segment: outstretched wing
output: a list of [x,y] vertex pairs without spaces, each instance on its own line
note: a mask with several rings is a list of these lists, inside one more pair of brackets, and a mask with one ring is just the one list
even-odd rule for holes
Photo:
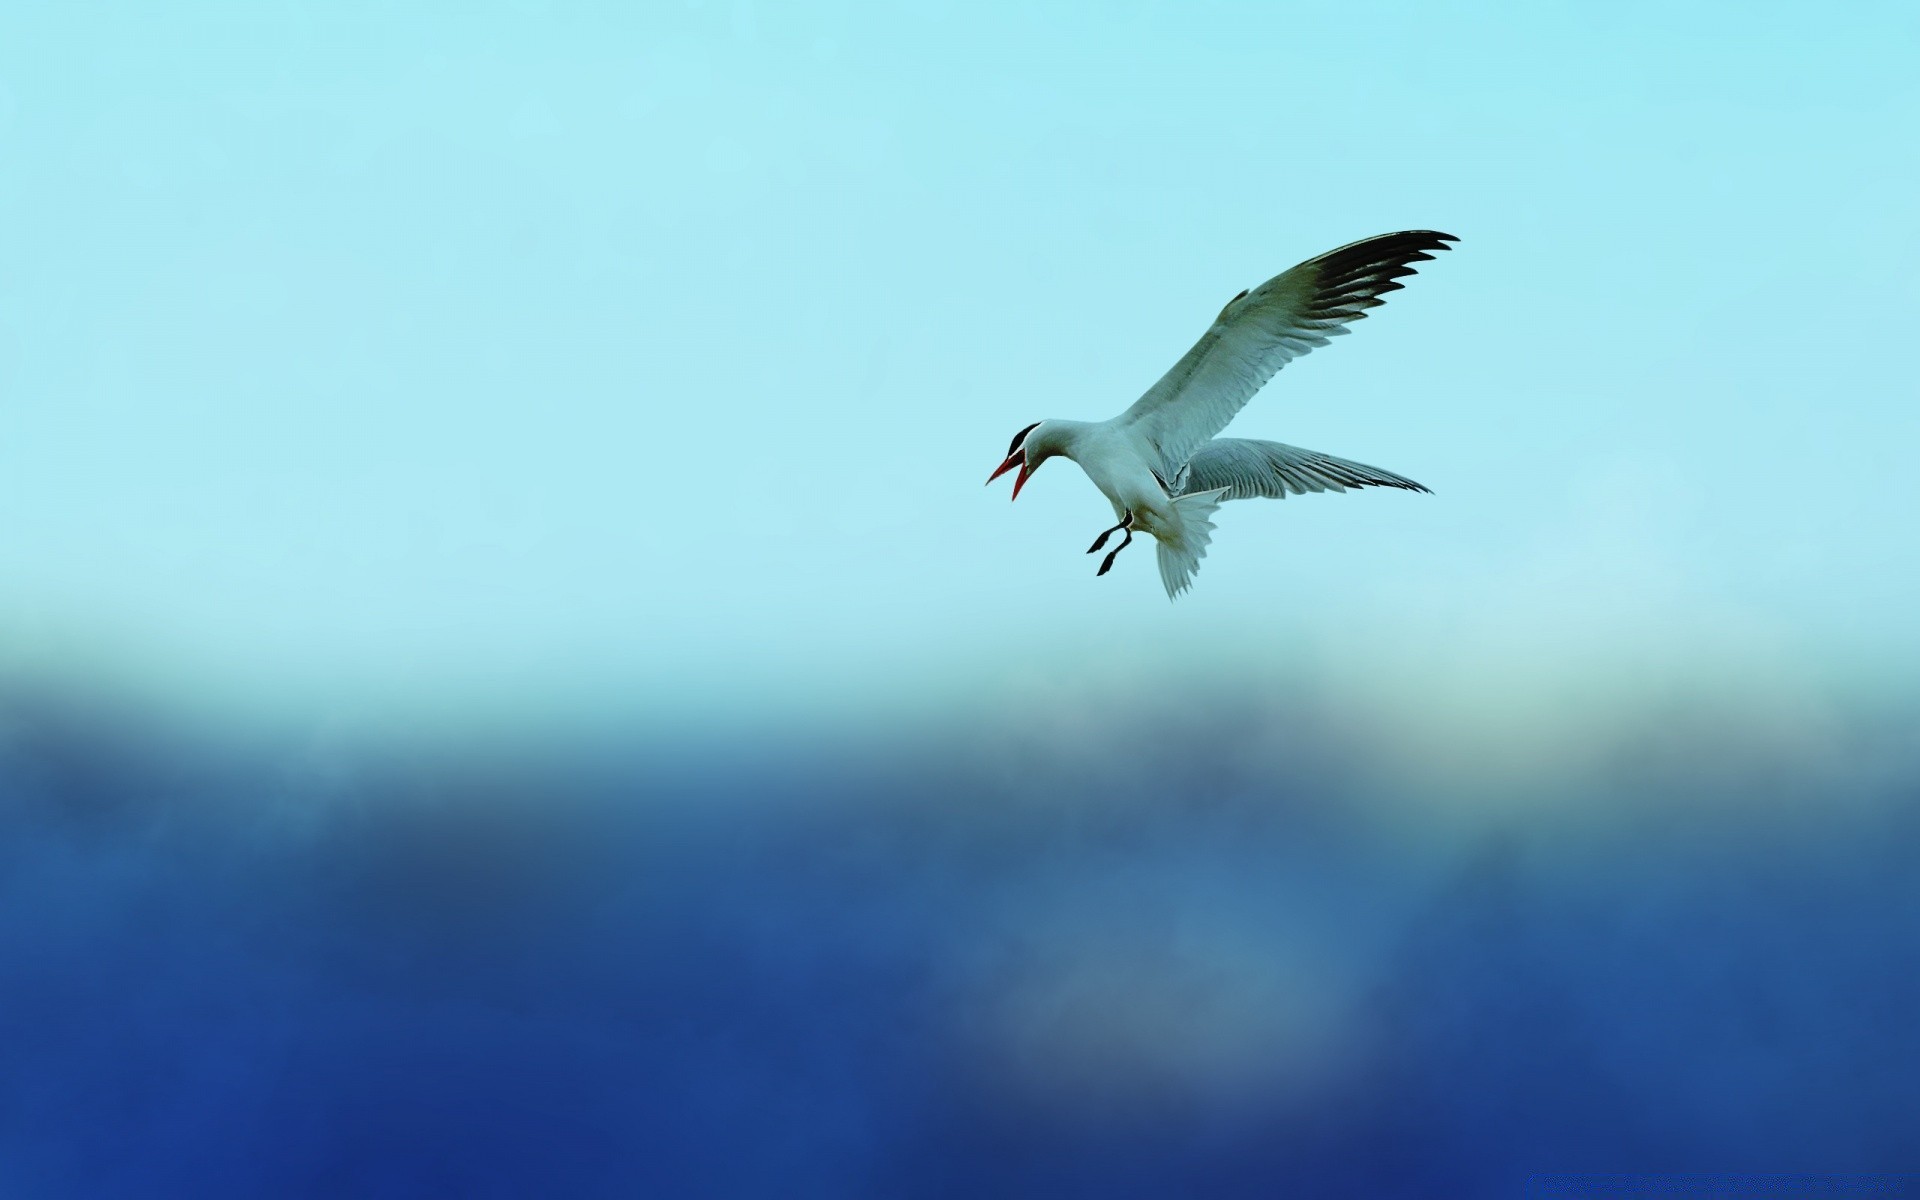
[[1171,477],[1202,444],[1219,433],[1262,386],[1286,363],[1349,331],[1347,326],[1384,302],[1382,296],[1403,286],[1395,280],[1415,273],[1411,263],[1428,260],[1458,238],[1434,231],[1408,231],[1377,236],[1347,245],[1300,264],[1229,302],[1206,333],[1168,372],[1115,422],[1142,435],[1152,448],[1163,476]]
[[1274,498],[1324,491],[1343,492],[1351,487],[1384,486],[1423,492],[1430,490],[1413,480],[1385,470],[1298,447],[1273,442],[1243,439],[1213,439],[1195,452],[1174,484],[1179,494],[1227,489],[1223,499]]

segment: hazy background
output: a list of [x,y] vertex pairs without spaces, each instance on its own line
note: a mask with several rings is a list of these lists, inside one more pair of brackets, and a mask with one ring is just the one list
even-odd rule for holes
[[[1920,18],[1907,4],[1297,5],[166,5],[108,11],[21,3],[0,16],[0,1187],[7,1195],[1496,1195],[1548,1171],[1910,1169],[1920,957],[1920,697],[1914,407]],[[979,486],[1022,424],[1115,413],[1157,377],[1231,294],[1334,244],[1412,226],[1463,239],[1345,340],[1286,369],[1234,427],[1405,472],[1437,493],[1314,497],[1230,508],[1193,594],[1169,606],[1141,548],[1100,580],[1081,550],[1111,516],[1070,465],[1042,470],[1015,507]]]

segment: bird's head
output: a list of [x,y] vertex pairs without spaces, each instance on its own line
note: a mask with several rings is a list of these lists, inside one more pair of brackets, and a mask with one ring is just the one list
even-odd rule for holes
[[1002,475],[1018,466],[1019,470],[1013,489],[1012,498],[1016,499],[1025,483],[1041,463],[1059,452],[1048,436],[1047,421],[1028,425],[1013,436],[1007,456],[986,482],[990,484]]

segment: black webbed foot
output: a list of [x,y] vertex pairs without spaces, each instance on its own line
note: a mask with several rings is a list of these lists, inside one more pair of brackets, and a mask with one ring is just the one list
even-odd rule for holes
[[1104,531],[1099,535],[1086,553],[1091,554],[1096,553],[1102,549],[1113,533],[1129,528],[1132,520],[1131,512],[1127,511],[1120,522]]
[[1105,575],[1111,568],[1115,559],[1121,551],[1129,545],[1132,539],[1132,531],[1129,527],[1125,532],[1125,539],[1107,555],[1096,573],[1096,577]]

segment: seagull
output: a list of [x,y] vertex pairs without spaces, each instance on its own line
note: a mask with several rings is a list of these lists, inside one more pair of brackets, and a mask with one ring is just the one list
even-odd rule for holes
[[1087,553],[1098,553],[1115,532],[1125,535],[1095,573],[1104,576],[1138,530],[1156,538],[1159,572],[1171,600],[1188,589],[1211,540],[1213,515],[1223,501],[1382,485],[1425,493],[1430,490],[1401,474],[1278,442],[1216,437],[1282,366],[1339,336],[1416,271],[1412,263],[1430,260],[1458,238],[1434,231],[1416,230],[1373,236],[1309,259],[1229,301],[1195,345],[1132,406],[1106,422],[1045,419],[1020,429],[988,483],[1018,467],[1012,498],[1046,459],[1063,456],[1075,462],[1111,503],[1118,523],[1101,533]]

